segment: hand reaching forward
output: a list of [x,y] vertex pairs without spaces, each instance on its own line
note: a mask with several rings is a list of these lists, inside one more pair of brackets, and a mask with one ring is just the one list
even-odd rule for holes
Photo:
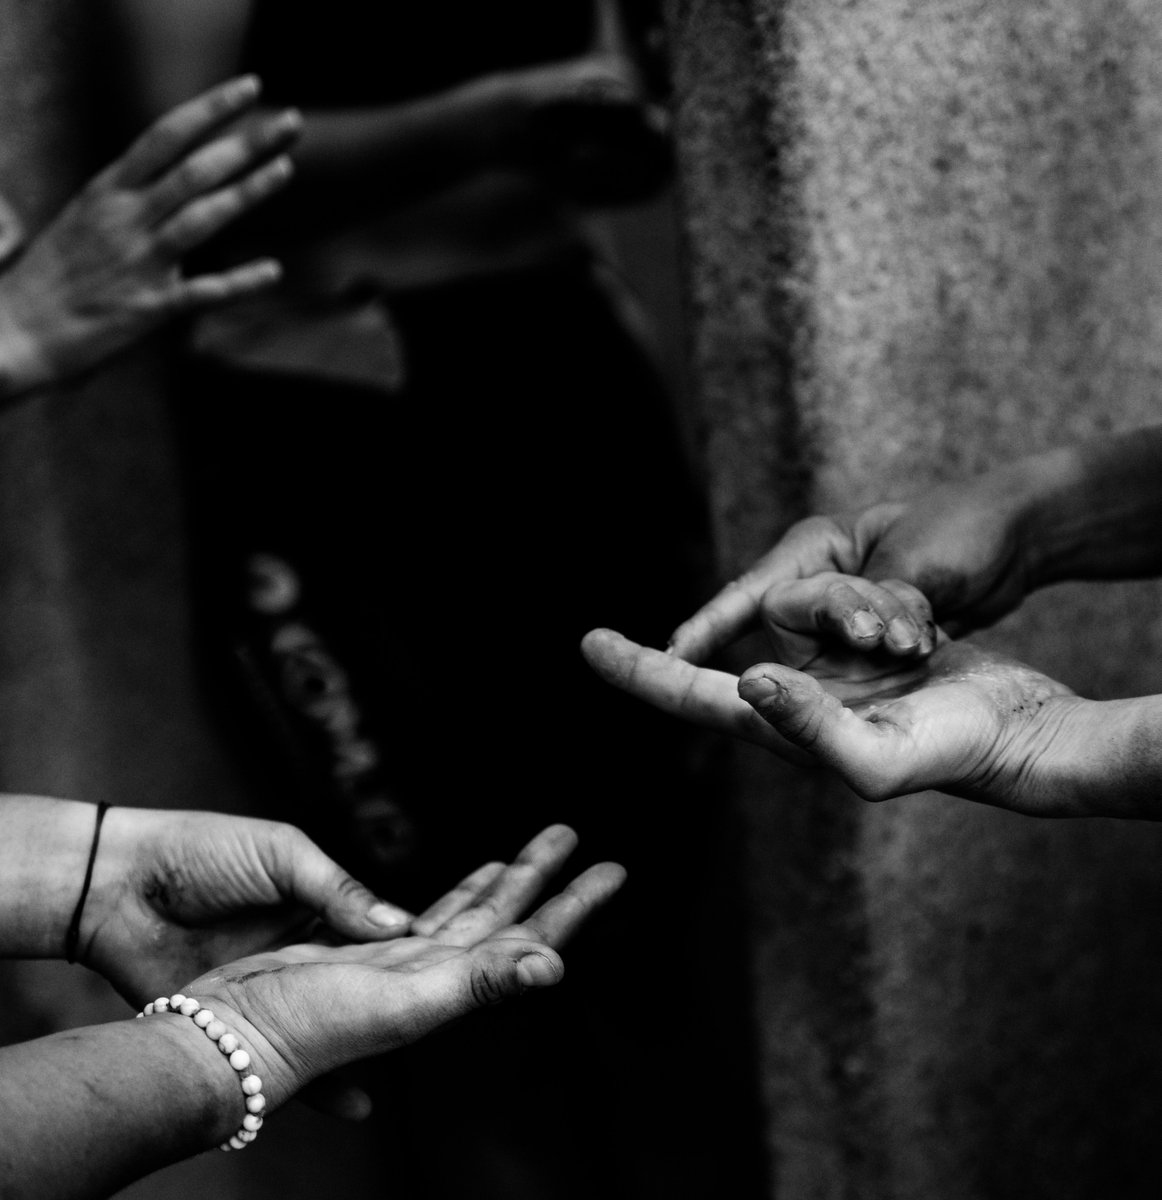
[[259,98],[258,80],[246,77],[222,84],[163,116],[120,158],[91,180],[0,276],[0,397],[58,382],[89,369],[179,314],[229,301],[274,283],[280,271],[276,263],[264,259],[218,273],[186,278],[180,272],[183,257],[279,188],[291,177],[291,163],[283,152],[298,135],[301,119],[291,109],[245,128],[234,124]]
[[[939,487],[909,503],[882,503],[854,513],[810,517],[794,525],[767,554],[705,604],[672,634],[672,652],[691,662],[702,662],[744,635],[761,627],[778,640],[778,611],[787,585],[807,586],[841,577],[864,593],[864,634],[850,625],[829,630],[855,649],[864,649],[879,620],[888,626],[881,634],[885,649],[905,655],[916,653],[925,622],[934,617],[947,630],[958,633],[985,626],[1018,606],[1032,586],[1026,535],[1010,475],[1021,475],[1014,467],[965,483]],[[923,611],[913,611],[909,600],[876,580],[904,580],[910,594],[927,596]]]
[[214,813],[114,807],[105,818],[81,927],[80,960],[102,973],[130,1002],[139,1005],[216,964],[301,940],[317,921],[349,941],[378,941],[407,933],[410,914],[376,898],[293,826]]
[[1152,750],[1162,712],[1160,697],[1110,702],[1083,701],[1054,680],[1012,659],[944,638],[928,660],[888,662],[854,675],[816,675],[775,664],[754,665],[739,677],[689,664],[673,655],[639,646],[609,630],[594,630],[582,642],[585,657],[605,680],[672,714],[756,743],[791,761],[829,766],[863,798],[876,801],[931,788],[1031,815],[1058,816],[1101,815],[1157,817],[1162,758]]
[[536,837],[511,864],[490,863],[476,871],[413,922],[414,935],[385,943],[354,945],[298,944],[213,969],[182,988],[235,1028],[254,1049],[268,1102],[276,1107],[313,1078],[357,1059],[395,1049],[477,1009],[559,981],[564,969],[557,951],[624,882],[624,869],[609,862],[590,867],[520,923],[515,923],[574,849],[577,837],[566,826],[553,826]]

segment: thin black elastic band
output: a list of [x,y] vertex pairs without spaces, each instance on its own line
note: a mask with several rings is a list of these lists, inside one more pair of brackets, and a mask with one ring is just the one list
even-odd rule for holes
[[81,892],[65,937],[65,956],[68,963],[75,963],[80,933],[82,914],[91,883],[103,820],[107,811],[112,806],[103,802],[97,805],[96,820],[91,847]]

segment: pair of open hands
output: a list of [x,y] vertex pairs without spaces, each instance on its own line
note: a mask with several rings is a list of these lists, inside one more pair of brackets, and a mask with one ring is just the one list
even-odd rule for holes
[[[531,841],[511,863],[488,862],[417,917],[375,897],[293,826],[220,814],[112,808],[106,818],[82,923],[81,959],[107,977],[135,1006],[178,989],[195,997],[243,1035],[261,1066],[268,1102],[276,1106],[319,1077],[353,1060],[397,1048],[480,1007],[558,982],[564,970],[558,951],[588,917],[619,889],[626,873],[615,863],[593,865],[526,917],[528,910],[576,847],[577,837],[567,826],[551,826]],[[313,1091],[314,1102],[348,1116],[348,1096],[340,1087]]]
[[[581,646],[589,663],[609,682],[676,716],[756,743],[791,761],[828,765],[862,797],[873,801],[933,788],[1033,815],[1083,815],[1097,810],[1068,776],[1079,747],[1096,744],[1125,715],[1115,706],[1083,701],[1063,685],[1021,663],[948,637],[934,618],[959,633],[987,624],[1019,605],[1029,585],[1021,524],[990,499],[987,482],[938,490],[913,504],[882,504],[852,516],[811,518],[794,526],[772,551],[676,630],[668,651],[648,649],[609,630],[593,630]],[[719,650],[762,625],[777,661],[752,666],[739,677],[701,665]]]

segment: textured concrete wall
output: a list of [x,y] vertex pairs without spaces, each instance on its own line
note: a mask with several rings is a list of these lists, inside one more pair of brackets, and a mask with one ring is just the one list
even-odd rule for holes
[[[723,577],[730,577],[797,516],[900,494],[1088,433],[1162,418],[1162,8],[1141,0],[673,0],[668,4],[687,233],[693,363],[707,418],[707,450]],[[751,826],[758,1020],[763,1034],[774,1196],[782,1200],[845,1197],[923,1198],[1153,1196],[1162,1184],[1156,1133],[1162,1088],[1162,828],[1109,821],[1041,823],[930,794],[872,807],[805,774],[741,753],[738,794]],[[1096,698],[1162,691],[1161,593],[1155,584],[1052,588],[985,637]]]

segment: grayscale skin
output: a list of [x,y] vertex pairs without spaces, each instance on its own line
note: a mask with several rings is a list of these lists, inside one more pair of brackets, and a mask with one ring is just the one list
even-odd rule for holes
[[242,121],[260,100],[260,81],[249,75],[223,83],[172,110],[152,124],[123,155],[94,177],[47,226],[26,238],[14,213],[0,224],[0,399],[8,399],[75,378],[145,337],[175,317],[231,302],[271,286],[281,275],[279,263],[265,258],[226,269],[187,278],[180,269],[187,255],[287,184],[293,169],[286,151],[299,135],[301,119],[295,110],[284,110],[250,123]]

